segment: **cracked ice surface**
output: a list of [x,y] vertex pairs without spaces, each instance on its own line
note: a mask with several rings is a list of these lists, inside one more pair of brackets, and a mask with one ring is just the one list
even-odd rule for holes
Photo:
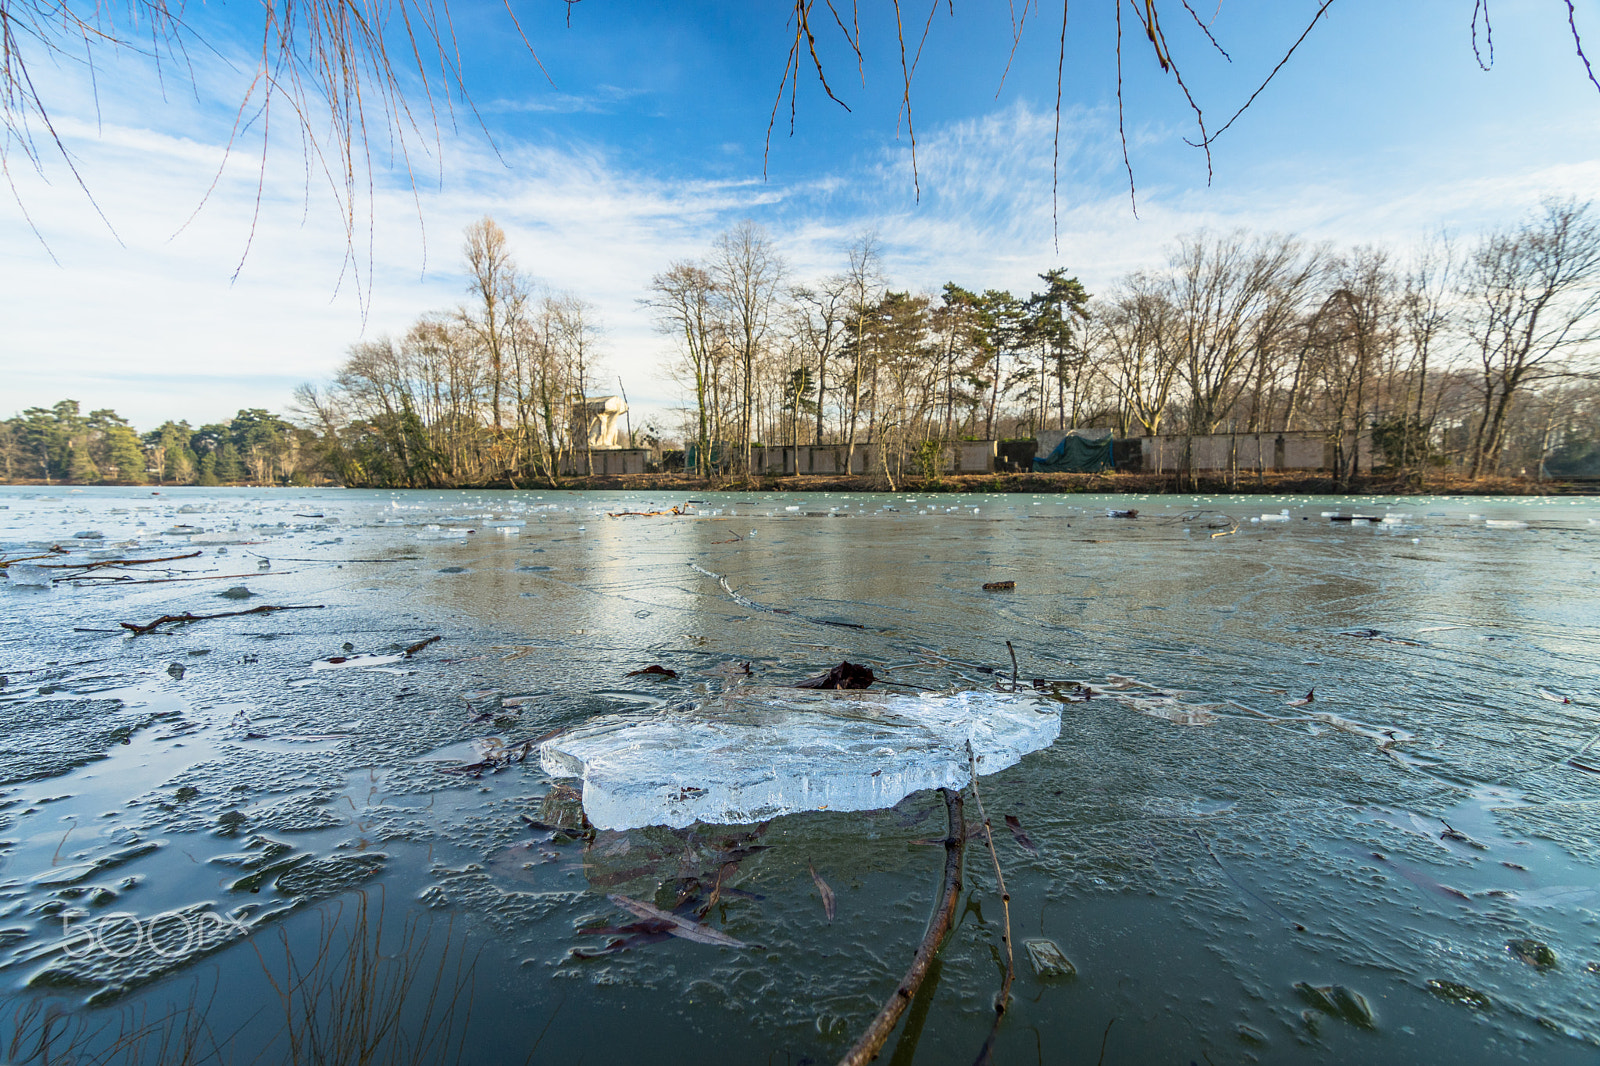
[[647,717],[614,715],[600,717],[540,745],[542,767],[553,776],[583,778],[583,809],[596,828],[622,830],[650,825],[742,824],[807,810],[858,811],[891,807],[912,792],[939,787],[962,788],[971,779],[966,745],[970,740],[980,774],[992,774],[1051,744],[1061,732],[1060,706],[1033,696],[988,692],[913,695],[743,688],[689,711]]

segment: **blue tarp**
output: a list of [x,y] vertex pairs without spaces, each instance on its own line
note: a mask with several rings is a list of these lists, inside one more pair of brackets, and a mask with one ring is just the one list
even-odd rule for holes
[[1038,472],[1096,472],[1114,469],[1113,444],[1110,435],[1099,441],[1092,441],[1076,435],[1067,435],[1048,457],[1033,459],[1033,471]]

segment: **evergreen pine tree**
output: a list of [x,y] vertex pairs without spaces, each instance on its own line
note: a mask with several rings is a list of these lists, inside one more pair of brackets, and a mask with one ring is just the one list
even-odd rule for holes
[[146,457],[138,437],[129,426],[110,427],[106,432],[105,447],[107,466],[115,469],[116,480],[123,483],[137,485],[146,483]]
[[244,479],[244,469],[237,449],[231,441],[220,445],[215,454],[214,473],[219,482],[226,484]]
[[216,468],[216,458],[214,452],[207,452],[201,456],[198,466],[199,474],[195,484],[202,486],[215,486],[219,484]]

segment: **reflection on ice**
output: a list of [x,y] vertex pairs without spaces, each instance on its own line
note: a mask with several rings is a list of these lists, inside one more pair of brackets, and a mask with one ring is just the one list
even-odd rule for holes
[[619,830],[649,825],[744,824],[803,810],[857,811],[891,807],[912,792],[939,787],[962,788],[970,779],[967,745],[970,741],[980,774],[994,773],[1055,741],[1061,726],[1059,705],[1032,696],[987,692],[911,696],[868,693],[746,688],[688,712],[648,717],[613,715],[597,718],[541,745],[541,764],[553,777],[582,777],[584,813],[597,828]]

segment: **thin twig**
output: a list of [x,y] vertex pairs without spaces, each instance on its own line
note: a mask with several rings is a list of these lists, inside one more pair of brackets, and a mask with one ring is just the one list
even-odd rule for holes
[[1214,47],[1227,61],[1231,63],[1231,57],[1228,53],[1220,44],[1213,35],[1208,25],[1201,19],[1187,0],[1182,0],[1184,6],[1191,15],[1194,21]]
[[422,641],[416,643],[408,647],[404,652],[404,657],[409,658],[413,657],[416,653],[421,651],[434,643],[442,640],[442,636],[435,635]]
[[243,610],[202,615],[197,615],[187,612],[181,615],[165,615],[148,624],[141,624],[122,622],[118,624],[136,636],[153,632],[157,627],[167,624],[191,623],[203,620],[259,614],[265,614],[281,611],[307,609],[323,609],[325,605],[280,606],[264,605]]
[[68,550],[57,545],[52,547],[48,552],[6,560],[0,560],[0,569],[4,569],[15,563],[26,562],[35,559],[55,557],[64,554],[70,554]]
[[1281,69],[1286,65],[1335,0],[1324,0],[1306,28],[1274,68],[1232,117],[1212,134],[1203,134],[1200,142],[1185,141],[1193,146],[1207,148],[1230,127],[1248,109]]
[[1588,79],[1600,90],[1600,83],[1587,55],[1584,50],[1580,32],[1575,23],[1575,10],[1573,0],[1566,0],[1569,25],[1577,53],[1584,66]]
[[41,568],[52,569],[80,569],[87,570],[105,567],[137,565],[180,560],[198,557],[203,553],[200,549],[190,553],[175,556],[144,559],[115,559],[75,564],[39,564]]
[[1123,88],[1122,31],[1122,7],[1120,1],[1115,5],[1116,17],[1116,44],[1117,98],[1118,128],[1123,160],[1129,183],[1130,203],[1135,219],[1138,217],[1137,209],[1136,186],[1127,143],[1125,110]]
[[995,1004],[996,1015],[990,1032],[976,1060],[976,1066],[982,1066],[992,1061],[993,1048],[999,1032],[1000,1024],[1009,1005],[1015,969],[1009,910],[1010,895],[1006,887],[994,843],[992,829],[981,799],[975,755],[970,740],[967,747],[971,769],[971,781],[974,797],[984,828],[984,834],[993,863],[1002,903],[1004,924],[1002,938],[1006,953],[1006,969],[1000,993]]
[[1011,641],[1007,639],[1006,644],[1012,660],[1013,670],[1011,684],[1011,691],[1016,693],[1018,684],[1018,669],[1017,660],[1014,648]]
[[[1476,0],[1471,21],[1471,41],[1475,59],[1482,70],[1487,71],[1492,68],[1494,61],[1494,48],[1488,0]],[[1488,55],[1487,62],[1480,50],[1478,38],[1479,34],[1478,25],[1480,12],[1482,14]]]
[[[282,576],[286,576],[294,572],[288,571],[259,571],[252,573],[242,573],[179,578],[139,579],[116,578],[110,579],[111,583],[123,585],[221,580],[248,579]],[[84,580],[94,576],[89,574]],[[69,581],[77,578],[68,578]]]
[[966,837],[962,795],[959,791],[939,789],[946,803],[949,828],[945,842],[946,862],[941,884],[941,892],[923,938],[915,953],[910,967],[895,990],[852,1048],[840,1061],[839,1066],[864,1066],[876,1057],[906,1009],[913,1000],[953,922],[956,904],[962,888],[962,867]]
[[1058,211],[1060,130],[1061,122],[1061,105],[1063,89],[1065,44],[1067,31],[1069,0],[1063,0],[1063,8],[1059,46],[1055,109],[1055,121],[1053,139],[1052,174],[1052,231],[1056,249],[1059,254],[1059,226]]

